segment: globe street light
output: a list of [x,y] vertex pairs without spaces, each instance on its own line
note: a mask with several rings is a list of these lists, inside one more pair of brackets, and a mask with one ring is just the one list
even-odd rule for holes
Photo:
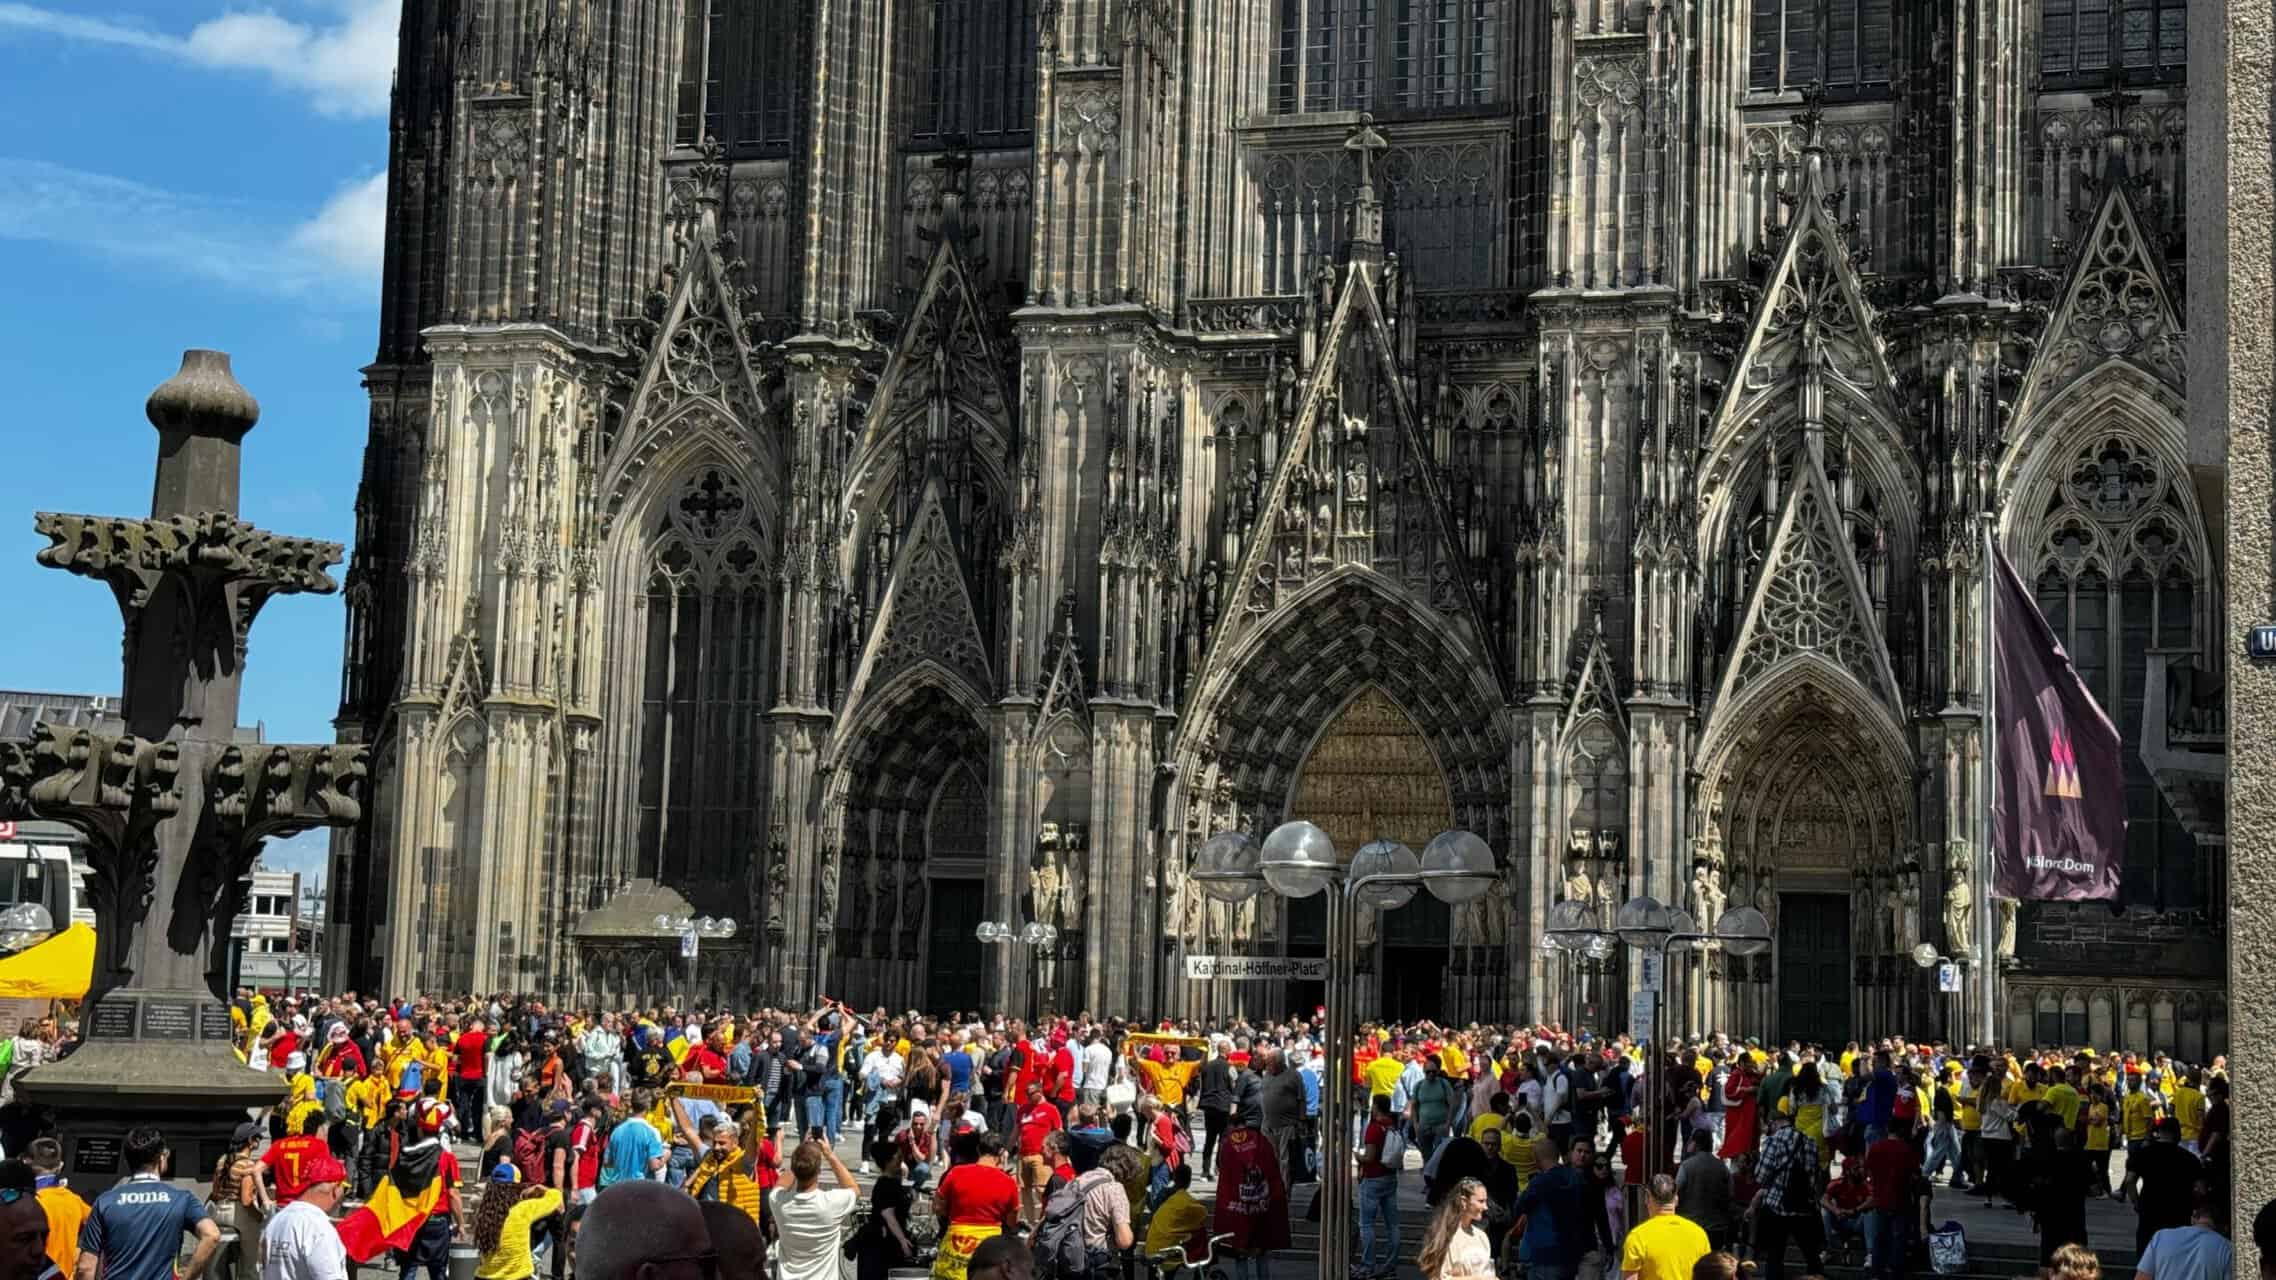
[[[1351,1126],[1352,988],[1357,953],[1352,914],[1360,906],[1391,909],[1411,899],[1418,884],[1447,905],[1466,905],[1489,892],[1497,876],[1494,854],[1481,838],[1467,831],[1445,831],[1431,840],[1420,859],[1400,843],[1379,838],[1362,847],[1345,868],[1328,834],[1310,822],[1290,821],[1270,832],[1261,846],[1245,834],[1227,831],[1202,843],[1190,876],[1214,901],[1242,902],[1266,886],[1285,898],[1305,898],[1329,889],[1326,1002],[1328,1060],[1320,1123],[1333,1151],[1340,1151]],[[1353,1171],[1348,1157],[1322,1160],[1321,1207],[1322,1275],[1341,1276],[1349,1273]]]
[[[1033,922],[1018,925],[988,920],[976,925],[975,936],[983,944],[1016,945],[1047,951],[1056,945],[1060,931],[1049,923]],[[1029,967],[1030,982],[1029,1015],[1035,1016],[1036,992],[1041,977],[1032,963]]]

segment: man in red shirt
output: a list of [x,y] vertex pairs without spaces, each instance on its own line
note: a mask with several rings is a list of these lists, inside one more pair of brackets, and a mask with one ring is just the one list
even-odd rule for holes
[[318,1157],[329,1157],[331,1153],[324,1112],[317,1108],[311,1111],[304,1122],[310,1132],[287,1136],[272,1144],[262,1157],[261,1162],[271,1181],[275,1202],[280,1206],[296,1200],[312,1183],[309,1173]]
[[1063,1127],[1066,1120],[1072,1113],[1076,1098],[1075,1078],[1076,1060],[1074,1051],[1063,1029],[1055,1033],[1051,1065],[1051,1097],[1060,1113]]
[[1854,1239],[1862,1243],[1864,1239],[1862,1215],[1871,1198],[1863,1160],[1844,1160],[1841,1177],[1829,1183],[1821,1199],[1821,1207],[1828,1247],[1847,1247],[1847,1242]]
[[1868,1203],[1864,1215],[1870,1274],[1897,1277],[1903,1275],[1907,1244],[1904,1229],[1911,1205],[1912,1181],[1919,1163],[1911,1144],[1913,1121],[1908,1117],[1892,1118],[1887,1135],[1867,1148],[1863,1161],[1868,1188]]
[[698,1072],[706,1083],[720,1083],[726,1080],[728,1072],[727,1061],[724,1052],[724,1035],[716,1026],[692,1049],[683,1065],[683,1069]]
[[482,1114],[486,1083],[488,1031],[484,1020],[468,1017],[454,1045],[454,1069],[451,1084],[451,1101],[457,1114],[469,1118],[470,1123]]
[[1019,1112],[1019,1145],[1022,1171],[1021,1182],[1023,1210],[1032,1222],[1040,1210],[1043,1189],[1049,1182],[1050,1168],[1042,1153],[1046,1134],[1063,1129],[1063,1119],[1057,1107],[1045,1099],[1041,1082],[1032,1079],[1026,1086],[1026,1101]]

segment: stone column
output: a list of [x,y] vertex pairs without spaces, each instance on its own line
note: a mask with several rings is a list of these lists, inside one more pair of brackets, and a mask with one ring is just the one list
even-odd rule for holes
[[[2231,0],[2190,25],[2188,139],[2192,189],[2187,228],[2193,285],[2188,297],[2190,462],[2202,495],[2226,455],[2226,492],[2207,506],[2226,563],[2228,616],[2215,621],[2211,654],[2228,668],[2228,719],[2232,761],[2266,760],[2265,745],[2276,732],[2276,667],[2239,661],[2241,636],[2250,625],[2276,621],[2276,440],[2268,419],[2276,372],[2269,317],[2276,304],[2276,237],[2262,211],[2276,198],[2276,168],[2268,106],[2276,84],[2276,7],[2268,0]],[[2230,881],[2228,937],[2232,1045],[2264,1046],[2276,1001],[2276,890],[2276,772],[2263,766],[2231,769],[2228,791]],[[2232,1061],[2235,1164],[2232,1195],[2238,1275],[2255,1275],[2258,1260],[2249,1234],[2253,1214],[2276,1194],[2276,1059],[2265,1052],[2240,1052]]]
[[18,1094],[55,1112],[73,1185],[92,1195],[122,1176],[122,1140],[133,1127],[157,1126],[174,1145],[175,1168],[191,1179],[212,1166],[247,1109],[281,1101],[281,1079],[242,1066],[231,1050],[232,1023],[221,993],[226,937],[244,902],[244,883],[268,838],[360,820],[366,753],[360,745],[241,745],[234,740],[248,631],[271,595],[336,590],[328,569],[341,558],[339,545],[271,534],[238,519],[240,442],[258,418],[258,405],[234,379],[224,353],[190,350],[179,373],[152,393],[146,411],[161,440],[149,519],[41,513],[35,525],[51,542],[39,562],[102,581],[114,590],[125,623],[124,735],[37,725],[30,739],[0,742],[0,818],[35,817],[65,822],[87,834],[98,948],[83,1020],[86,1042],[75,1055],[25,1075]]

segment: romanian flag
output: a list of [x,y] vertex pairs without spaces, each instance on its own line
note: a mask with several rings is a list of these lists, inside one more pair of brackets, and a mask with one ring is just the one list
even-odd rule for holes
[[408,1248],[423,1225],[458,1177],[456,1159],[443,1145],[439,1137],[429,1137],[399,1151],[387,1175],[361,1209],[338,1222],[337,1229],[349,1258],[361,1265],[391,1250]]

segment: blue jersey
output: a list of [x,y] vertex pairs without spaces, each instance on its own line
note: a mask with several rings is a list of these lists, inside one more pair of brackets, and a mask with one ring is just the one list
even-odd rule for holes
[[951,1092],[957,1094],[969,1094],[971,1085],[973,1069],[972,1058],[967,1052],[960,1048],[944,1056],[944,1064],[949,1072]]
[[80,1230],[79,1249],[101,1258],[101,1272],[107,1280],[171,1280],[184,1236],[211,1219],[203,1201],[193,1193],[160,1180],[155,1174],[141,1174],[115,1185],[97,1196]]

